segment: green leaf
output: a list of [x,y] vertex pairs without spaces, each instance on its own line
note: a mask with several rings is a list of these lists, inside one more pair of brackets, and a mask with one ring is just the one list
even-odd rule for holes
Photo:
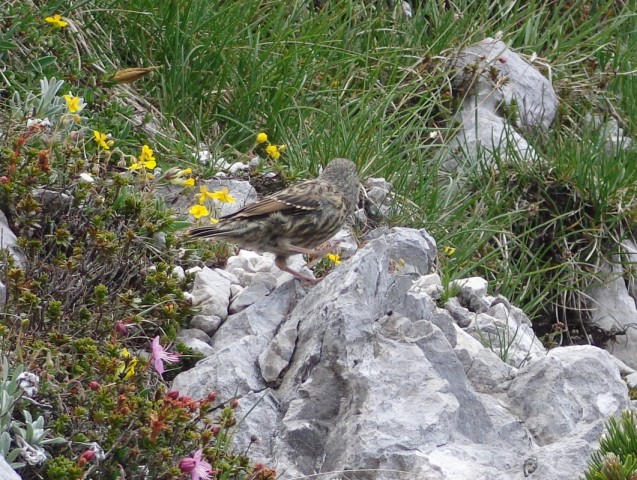
[[14,49],[18,47],[17,44],[14,43],[9,41],[4,40],[0,40],[0,51],[5,50],[9,50]]
[[35,69],[40,70],[46,67],[55,63],[58,57],[54,56],[46,56],[38,59],[32,62],[32,64],[31,64]]

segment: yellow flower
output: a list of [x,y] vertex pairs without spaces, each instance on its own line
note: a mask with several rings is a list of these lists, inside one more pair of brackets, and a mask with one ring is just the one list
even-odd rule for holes
[[208,193],[208,197],[219,201],[225,203],[233,203],[236,201],[234,197],[233,196],[229,194],[229,191],[227,187],[223,187],[222,189],[216,192],[212,193]]
[[208,209],[205,206],[201,205],[195,205],[189,209],[189,213],[195,217],[197,219],[202,218],[200,217],[208,216],[210,213]]
[[59,14],[55,14],[53,15],[45,18],[44,20],[49,23],[57,27],[62,28],[67,26],[69,22],[67,22],[62,19],[63,17]]
[[261,132],[256,136],[256,142],[259,143],[263,143],[267,141],[268,139],[267,133]]
[[220,201],[224,203],[232,203],[236,201],[235,198],[230,195],[227,187],[224,187],[220,190],[216,192],[209,192],[206,185],[202,185],[200,188],[200,194],[198,195],[198,199],[200,204],[204,204],[208,198],[213,199]]
[[219,220],[218,219],[214,217],[210,217],[210,221],[212,225],[213,224],[219,223]]
[[204,204],[206,201],[212,194],[211,192],[208,192],[208,189],[206,185],[202,185],[201,187],[200,185],[200,193],[198,196],[198,200],[200,204]]
[[135,162],[128,168],[131,170],[138,170],[142,168],[149,169],[153,169],[157,166],[156,160],[154,156],[154,151],[145,144],[142,148],[142,152],[138,158],[139,162]]
[[108,135],[100,132],[96,130],[93,131],[94,140],[98,143],[101,148],[105,150],[109,150],[110,148],[114,143],[114,141],[109,139]]
[[279,152],[283,152],[287,147],[288,146],[284,144],[282,145],[278,145],[277,148]]
[[124,348],[120,351],[119,356],[122,358],[126,358],[124,359],[130,358],[131,355],[130,355],[129,351],[125,348]]
[[135,373],[135,369],[139,360],[135,357],[133,357],[125,371],[124,379],[128,379],[132,377]]
[[153,169],[156,167],[156,163],[154,159],[152,160],[146,161],[141,163],[139,162],[135,162],[128,168],[131,170],[139,170],[143,168],[148,169]]
[[445,246],[443,249],[443,251],[444,255],[449,256],[453,256],[456,252],[457,249],[453,247]]
[[281,156],[279,151],[278,150],[277,146],[273,145],[268,145],[270,146],[266,147],[266,152],[271,158],[276,160],[277,159]]
[[[142,162],[154,162],[157,160],[154,156],[154,151],[147,145],[143,145],[141,154],[139,157],[139,161]],[[156,162],[152,167],[146,167],[149,168],[153,168],[156,166]]]
[[181,170],[175,167],[166,172],[166,178],[171,184],[190,187],[195,185],[195,178],[183,178],[186,176],[192,174],[192,169],[190,168],[183,169]]
[[82,111],[86,105],[82,98],[74,96],[73,94],[69,92],[70,93],[63,96],[66,101],[69,112],[73,114],[77,113]]
[[331,254],[331,253],[327,255],[329,261],[335,264],[336,265],[338,265],[342,263],[340,255],[336,254]]

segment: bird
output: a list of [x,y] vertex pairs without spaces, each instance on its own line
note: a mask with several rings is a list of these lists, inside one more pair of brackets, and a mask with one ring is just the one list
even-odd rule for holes
[[318,280],[306,276],[288,266],[287,261],[288,257],[295,254],[304,254],[319,257],[324,256],[329,250],[317,250],[318,247],[332,237],[342,226],[349,215],[353,213],[358,204],[360,185],[356,165],[351,159],[337,158],[330,161],[318,177],[291,186],[248,205],[234,213],[222,217],[216,224],[191,228],[187,233],[191,238],[206,238],[225,241],[236,244],[242,248],[259,252],[270,252],[275,254],[275,264],[280,270],[290,273],[304,283],[315,284]]

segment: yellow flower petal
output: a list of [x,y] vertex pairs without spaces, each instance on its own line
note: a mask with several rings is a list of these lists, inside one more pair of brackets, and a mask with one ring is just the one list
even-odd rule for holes
[[156,158],[154,156],[154,151],[147,145],[143,145],[141,154],[138,158],[140,163],[150,163],[153,165],[151,166],[147,166],[147,168],[155,168],[156,164],[156,163],[152,164],[152,162],[156,162]]
[[113,145],[114,141],[108,139],[108,135],[100,132],[96,130],[93,131],[94,140],[98,143],[101,148],[105,150],[109,150],[111,145]]
[[280,154],[276,145],[269,145],[266,149],[266,153],[272,158],[276,160],[276,159],[280,158]]
[[68,22],[64,21],[62,16],[59,14],[55,14],[53,15],[45,18],[44,20],[49,23],[57,27],[62,28],[67,26]]
[[457,249],[453,247],[445,246],[443,249],[443,253],[448,256],[451,256],[455,254]]
[[67,107],[70,113],[74,114],[82,111],[85,106],[82,98],[75,96],[71,93],[63,95],[63,96],[67,104]]
[[155,168],[157,164],[154,158],[153,158],[143,162],[144,167],[151,170]]
[[195,205],[189,209],[189,213],[195,217],[197,219],[202,218],[200,217],[208,216],[210,213],[208,209],[205,206],[201,205]]
[[259,143],[263,143],[267,141],[268,139],[267,133],[261,132],[256,136],[256,142]]
[[210,194],[208,190],[206,185],[202,185],[201,187],[200,185],[200,193],[198,196],[198,200],[200,204],[204,204],[206,200]]
[[135,357],[133,357],[125,371],[126,371],[126,375],[125,373],[124,379],[128,379],[135,375],[135,369],[138,362],[138,359]]
[[338,265],[342,263],[340,255],[336,254],[331,254],[331,253],[327,255],[329,261],[335,264],[336,265]]
[[208,193],[207,196],[213,199],[220,201],[224,203],[233,203],[236,201],[235,198],[230,195],[227,187],[223,187],[222,189],[216,192],[212,193]]

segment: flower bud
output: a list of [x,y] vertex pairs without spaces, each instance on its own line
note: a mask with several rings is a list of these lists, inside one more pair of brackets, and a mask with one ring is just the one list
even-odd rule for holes
[[196,466],[196,462],[195,458],[187,457],[180,460],[179,465],[180,470],[185,473],[189,473],[193,471]]
[[166,396],[171,399],[173,400],[177,400],[179,397],[179,392],[176,390],[171,390],[167,392]]
[[119,70],[113,75],[112,80],[117,83],[124,84],[128,84],[133,82],[137,80],[156,69],[157,67],[144,68],[138,67],[140,68],[130,68]]

